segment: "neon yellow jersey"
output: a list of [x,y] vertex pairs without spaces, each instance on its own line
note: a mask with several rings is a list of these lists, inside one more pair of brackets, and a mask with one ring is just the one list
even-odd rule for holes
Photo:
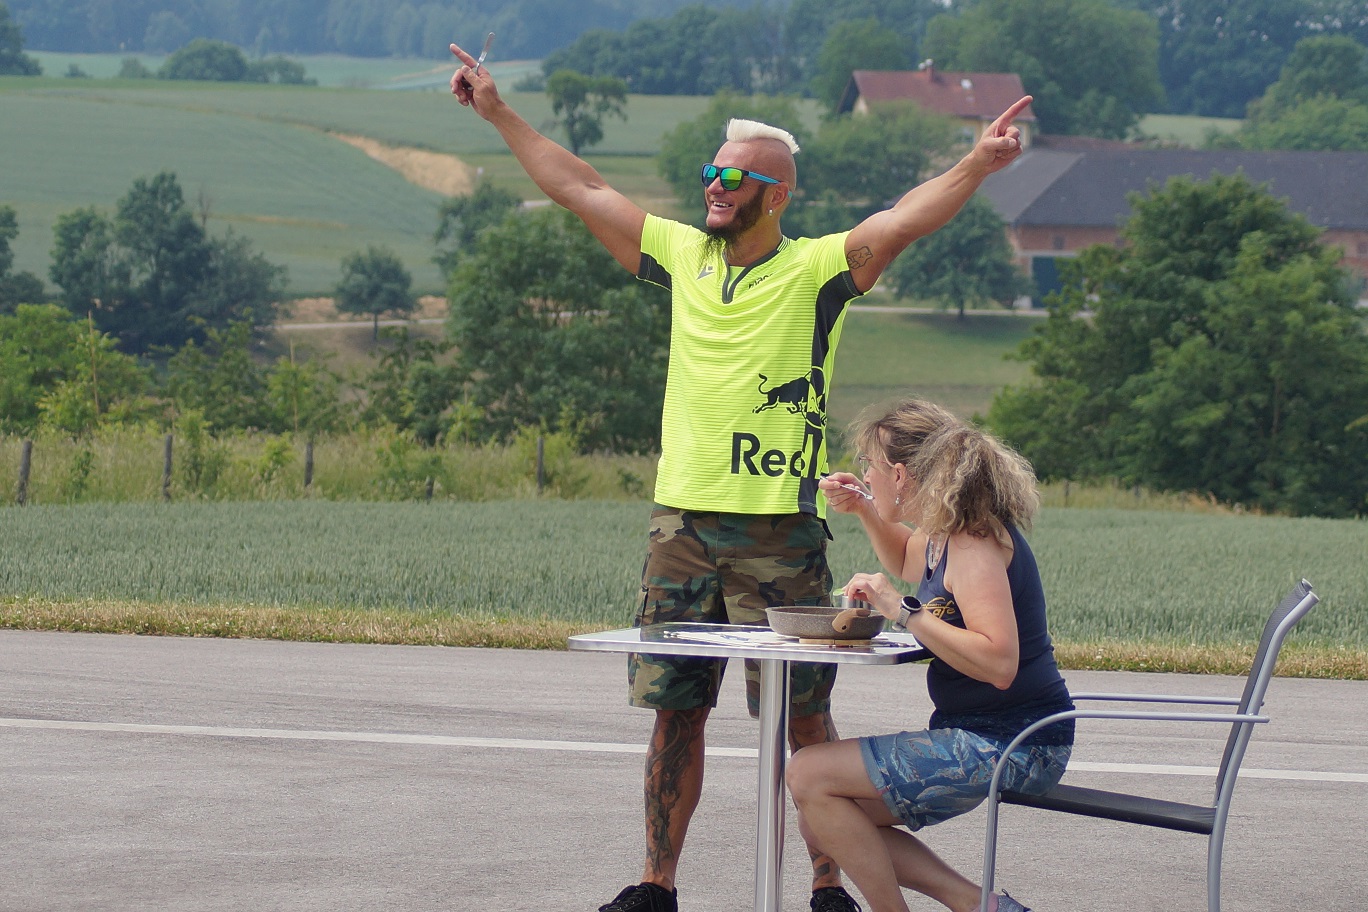
[[768,514],[804,512],[825,516],[825,498],[818,496],[817,481],[827,470],[827,400],[836,349],[849,301],[859,296],[845,258],[846,232],[815,239],[784,239],[772,254],[749,267],[728,269],[719,244],[709,248],[705,232],[680,223],[648,215],[643,232],[639,278],[670,290],[672,302],[670,357],[663,412],[661,454],[654,498],[662,505],[689,510]]

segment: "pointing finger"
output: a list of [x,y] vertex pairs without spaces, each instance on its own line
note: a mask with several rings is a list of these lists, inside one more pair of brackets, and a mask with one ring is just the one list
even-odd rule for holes
[[473,67],[476,62],[474,58],[453,42],[449,46],[451,53],[459,59],[465,65]]
[[1028,95],[1022,97],[1004,112],[994,123],[992,127],[993,132],[1001,135],[1005,130],[1022,111],[1031,104],[1033,97]]

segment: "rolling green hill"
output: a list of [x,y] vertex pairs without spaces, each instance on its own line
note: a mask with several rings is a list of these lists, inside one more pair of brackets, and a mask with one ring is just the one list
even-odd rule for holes
[[[210,200],[210,230],[243,233],[272,260],[290,268],[291,291],[298,295],[324,293],[336,283],[341,256],[374,243],[394,248],[402,257],[422,292],[442,292],[431,240],[442,196],[409,183],[395,171],[329,135],[328,131],[359,135],[390,144],[453,154],[530,198],[539,195],[506,152],[495,131],[442,92],[140,81],[0,78],[0,203],[15,206],[19,219],[15,267],[46,278],[54,222],[60,214],[88,205],[111,213],[134,179],[165,169],[176,172],[190,204],[202,193]],[[630,121],[610,123],[598,162],[628,193],[661,212],[673,203],[651,160],[662,132],[703,109],[705,99],[629,104]],[[535,124],[547,126],[551,114],[545,95],[509,93],[517,107]]]

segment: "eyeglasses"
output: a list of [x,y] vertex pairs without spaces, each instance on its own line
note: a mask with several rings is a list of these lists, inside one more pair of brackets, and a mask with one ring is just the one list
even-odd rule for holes
[[737,190],[741,185],[744,178],[748,176],[764,183],[777,184],[782,181],[754,172],[732,167],[726,167],[720,168],[714,164],[709,163],[702,166],[701,179],[704,186],[710,186],[714,180],[720,179],[722,187],[726,190],[731,191]]
[[873,460],[870,456],[863,454],[858,454],[856,460],[862,475],[866,474],[872,466],[881,469],[886,466],[891,466],[892,464],[886,460]]

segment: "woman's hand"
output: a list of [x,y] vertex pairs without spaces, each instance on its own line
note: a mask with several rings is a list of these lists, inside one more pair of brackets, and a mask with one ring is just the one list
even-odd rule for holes
[[872,505],[872,496],[865,488],[857,476],[846,472],[838,472],[826,476],[819,480],[818,488],[826,497],[832,508],[838,513],[853,513],[859,511],[864,505]]
[[870,574],[857,572],[850,580],[843,589],[844,594],[850,598],[862,600],[869,603],[887,619],[896,620],[902,600],[902,594],[883,573]]

